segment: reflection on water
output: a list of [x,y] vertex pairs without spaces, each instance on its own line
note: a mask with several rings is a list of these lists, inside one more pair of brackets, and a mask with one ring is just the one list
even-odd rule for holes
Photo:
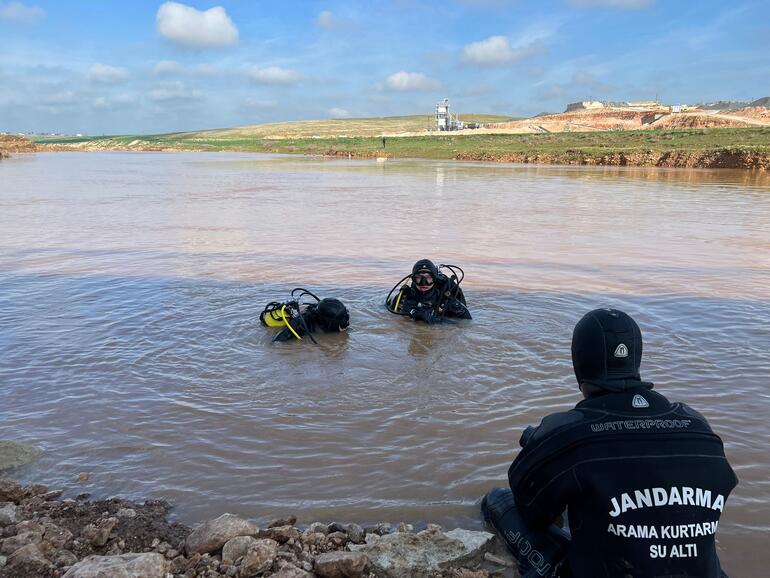
[[[62,153],[13,158],[0,167],[0,438],[39,444],[46,450],[39,461],[16,472],[19,476],[80,491],[171,499],[183,521],[193,521],[228,510],[263,520],[282,512],[301,511],[301,519],[406,520],[477,526],[477,500],[490,486],[503,483],[522,428],[578,401],[569,359],[570,328],[585,311],[604,304],[625,309],[638,320],[647,339],[643,373],[660,391],[704,411],[723,438],[741,481],[726,509],[719,536],[725,567],[736,575],[761,575],[770,561],[760,538],[768,530],[770,487],[767,464],[770,360],[770,180],[762,173],[608,168],[528,167],[405,160],[383,163],[247,155]],[[428,328],[387,314],[382,307],[384,294],[422,256],[463,265],[473,321]],[[312,343],[275,345],[256,320],[264,302],[285,296],[297,284],[346,301],[352,312],[352,331]],[[76,473],[91,470],[93,486],[76,484]]]

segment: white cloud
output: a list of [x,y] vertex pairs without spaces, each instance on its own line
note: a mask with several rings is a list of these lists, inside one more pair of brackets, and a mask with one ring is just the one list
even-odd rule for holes
[[333,118],[345,118],[349,116],[349,112],[345,109],[333,107],[328,110],[329,117],[330,116]]
[[327,29],[331,29],[335,27],[336,23],[336,20],[332,12],[327,10],[323,10],[318,16],[317,21],[316,21],[319,27]]
[[651,6],[655,0],[568,0],[569,4],[575,7],[581,8],[602,7],[606,7],[628,9],[639,9]]
[[155,75],[160,76],[187,75],[209,77],[222,75],[224,71],[212,65],[204,64],[198,65],[191,68],[186,67],[175,61],[168,60],[164,60],[158,62],[153,69]]
[[91,104],[91,107],[96,110],[109,110],[118,108],[122,106],[134,104],[136,99],[132,95],[124,94],[122,95],[118,95],[110,98],[106,97],[98,97],[93,100]]
[[55,93],[45,96],[39,101],[41,104],[65,106],[77,104],[79,100],[73,91],[63,91],[61,92]]
[[55,115],[61,115],[72,114],[72,111],[82,103],[84,99],[79,95],[70,90],[48,93],[32,103],[34,107],[48,114]]
[[148,94],[149,98],[154,101],[159,103],[173,101],[192,101],[204,99],[203,93],[198,90],[193,90],[187,89],[183,83],[178,81],[152,90]]
[[175,2],[166,2],[159,7],[156,17],[157,30],[163,37],[176,44],[187,47],[198,48],[212,48],[229,46],[238,42],[240,34],[223,7],[219,6],[203,11]]
[[391,75],[387,78],[385,83],[387,88],[398,91],[425,91],[436,90],[441,87],[441,83],[437,80],[420,73],[400,71]]
[[484,40],[468,44],[463,49],[462,58],[463,62],[485,66],[500,66],[524,59],[534,55],[544,50],[544,43],[538,38],[520,46],[512,47],[507,36],[492,36]]
[[5,21],[29,24],[34,23],[41,19],[45,16],[45,11],[37,6],[28,6],[16,0],[11,2],[0,2],[0,21]]
[[273,100],[265,100],[252,98],[248,98],[243,105],[249,108],[262,109],[273,109],[278,107],[278,103]]
[[571,78],[568,82],[545,85],[541,88],[539,95],[543,100],[553,100],[557,99],[562,100],[566,98],[573,100],[593,100],[601,97],[606,99],[606,94],[614,90],[614,87],[601,81],[593,72],[585,70],[578,70],[573,73]]
[[540,92],[539,97],[543,100],[562,100],[565,95],[565,88],[561,85],[554,85],[543,88]]
[[574,73],[572,80],[572,83],[579,86],[594,86],[598,81],[594,74],[590,72],[580,70]]
[[265,67],[266,68],[252,67],[248,72],[248,76],[253,80],[259,83],[266,84],[295,84],[299,79],[299,75],[296,71],[275,66]]
[[355,22],[351,18],[339,16],[325,9],[324,11],[320,12],[314,23],[320,28],[328,30],[342,30],[351,28]]
[[492,95],[496,94],[497,90],[495,86],[491,85],[479,84],[474,84],[461,90],[458,95],[462,97],[475,97]]
[[210,77],[219,76],[223,74],[223,70],[220,69],[212,65],[205,64],[201,64],[192,68],[190,71],[191,75],[197,76]]
[[112,84],[124,81],[129,77],[129,72],[124,68],[107,65],[99,63],[97,63],[91,66],[87,75],[88,79],[99,83]]
[[155,66],[153,70],[156,75],[167,75],[178,74],[181,70],[181,66],[178,62],[169,60],[163,60],[158,62]]

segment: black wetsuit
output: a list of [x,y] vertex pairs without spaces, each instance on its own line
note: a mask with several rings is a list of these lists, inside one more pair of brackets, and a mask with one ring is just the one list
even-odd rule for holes
[[[319,321],[319,316],[316,305],[310,305],[301,313],[302,319],[299,319],[299,316],[293,315],[289,321],[295,332],[301,337],[307,335],[308,333],[312,334],[321,329]],[[287,326],[275,336],[274,341],[289,341],[297,338]]]
[[[444,318],[472,319],[471,315],[466,305],[466,301],[462,290],[455,280],[448,278],[445,274],[438,273],[435,277],[433,289],[426,292],[421,292],[416,289],[414,283],[402,288],[403,293],[399,302],[398,312],[408,314],[414,319],[432,323],[437,322]],[[391,308],[395,307],[398,295],[391,302]]]
[[[711,429],[704,417],[684,404],[671,402],[641,383],[638,387],[619,392],[608,392],[581,401],[572,411],[546,416],[538,428],[530,428],[522,437],[522,449],[507,473],[512,491],[496,490],[489,493],[483,505],[487,519],[491,521],[532,576],[549,576],[566,549],[566,560],[558,575],[579,578],[665,578],[689,577],[716,578],[722,575],[715,547],[715,534],[722,509],[737,479],[724,454],[722,441]],[[571,536],[560,539],[552,524],[566,509]]]

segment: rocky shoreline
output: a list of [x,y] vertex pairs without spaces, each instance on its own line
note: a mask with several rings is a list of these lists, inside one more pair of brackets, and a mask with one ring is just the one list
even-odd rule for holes
[[491,533],[458,529],[446,531],[432,523],[419,532],[404,522],[395,527],[385,523],[365,527],[355,524],[314,522],[305,527],[298,526],[295,516],[273,521],[263,528],[232,514],[225,514],[192,528],[168,521],[169,503],[154,500],[139,504],[118,498],[90,502],[87,495],[62,499],[63,492],[40,485],[23,485],[7,479],[0,479],[0,578],[237,578],[260,577],[291,578],[400,578],[410,577],[441,578],[515,578],[514,561],[497,538]]

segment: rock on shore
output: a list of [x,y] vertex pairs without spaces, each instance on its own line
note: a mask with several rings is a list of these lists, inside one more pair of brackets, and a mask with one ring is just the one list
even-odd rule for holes
[[510,557],[500,558],[499,543],[496,556],[489,553],[496,541],[492,534],[458,529],[447,532],[434,525],[416,533],[410,525],[401,524],[394,530],[388,523],[365,527],[356,524],[314,522],[306,527],[297,527],[295,517],[275,520],[263,528],[232,514],[225,514],[191,528],[167,521],[169,505],[161,500],[136,504],[117,498],[91,502],[84,499],[60,499],[62,492],[39,485],[23,486],[13,481],[0,479],[0,578],[242,578],[259,577],[290,578],[380,578],[420,577],[431,578],[512,578],[516,576]]
[[42,452],[40,449],[32,445],[11,441],[0,440],[0,471],[18,467],[32,462],[36,460]]

